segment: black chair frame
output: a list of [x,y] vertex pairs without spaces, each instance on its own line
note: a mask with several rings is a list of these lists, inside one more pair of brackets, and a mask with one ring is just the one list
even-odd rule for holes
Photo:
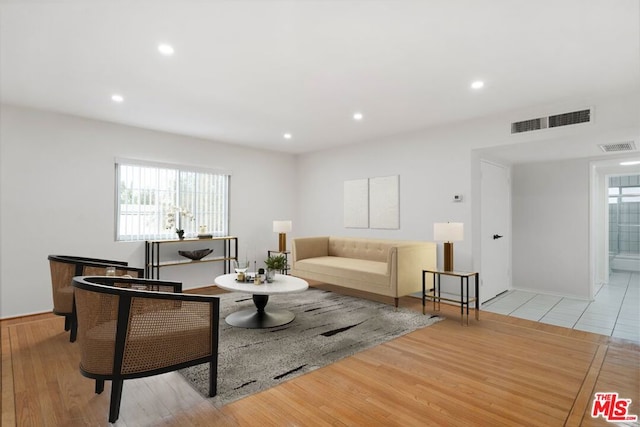
[[[98,375],[84,370],[80,367],[81,375],[96,380],[95,393],[99,394],[103,392],[105,380],[110,380],[112,384],[109,417],[109,422],[115,422],[119,416],[122,391],[124,380],[156,375],[205,363],[209,363],[209,397],[217,395],[217,381],[218,359],[220,303],[219,297],[209,295],[185,294],[181,292],[181,283],[161,280],[95,276],[74,277],[73,286],[77,288],[109,294],[118,295],[119,299],[113,371],[110,375]],[[173,301],[192,301],[210,303],[210,318],[213,323],[211,341],[211,356],[193,360],[183,363],[149,371],[126,374],[121,373],[126,336],[132,298],[142,298],[165,299]],[[121,282],[134,285],[142,285],[153,288],[153,286],[173,286],[176,293],[141,290],[116,286]]]

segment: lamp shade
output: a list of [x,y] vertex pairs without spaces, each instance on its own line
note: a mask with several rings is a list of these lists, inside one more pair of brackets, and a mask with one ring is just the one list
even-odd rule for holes
[[278,233],[287,233],[291,231],[292,229],[292,221],[290,220],[274,220],[273,223],[273,232]]
[[463,223],[434,223],[434,240],[439,241],[444,241],[448,242],[459,241],[463,240]]

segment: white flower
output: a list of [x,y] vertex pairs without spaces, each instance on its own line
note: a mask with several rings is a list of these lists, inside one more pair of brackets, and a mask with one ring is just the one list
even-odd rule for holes
[[167,229],[175,228],[177,230],[182,229],[180,223],[182,218],[193,221],[194,220],[194,216],[192,212],[186,208],[182,207],[172,206],[167,214],[165,226],[166,230]]

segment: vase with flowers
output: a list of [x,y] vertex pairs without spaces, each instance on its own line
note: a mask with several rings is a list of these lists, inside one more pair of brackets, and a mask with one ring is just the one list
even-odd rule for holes
[[168,229],[174,228],[177,235],[180,240],[184,239],[185,229],[184,231],[183,225],[185,221],[194,221],[194,216],[192,212],[186,208],[182,207],[172,206],[167,214],[167,216],[165,228]]

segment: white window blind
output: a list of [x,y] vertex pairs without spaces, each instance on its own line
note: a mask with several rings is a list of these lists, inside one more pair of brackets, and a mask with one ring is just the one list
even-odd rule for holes
[[172,165],[157,164],[140,161],[117,159],[116,164],[116,241],[131,241],[176,238],[176,229],[183,229],[187,236],[204,232],[216,236],[228,236],[228,210],[230,173]]

